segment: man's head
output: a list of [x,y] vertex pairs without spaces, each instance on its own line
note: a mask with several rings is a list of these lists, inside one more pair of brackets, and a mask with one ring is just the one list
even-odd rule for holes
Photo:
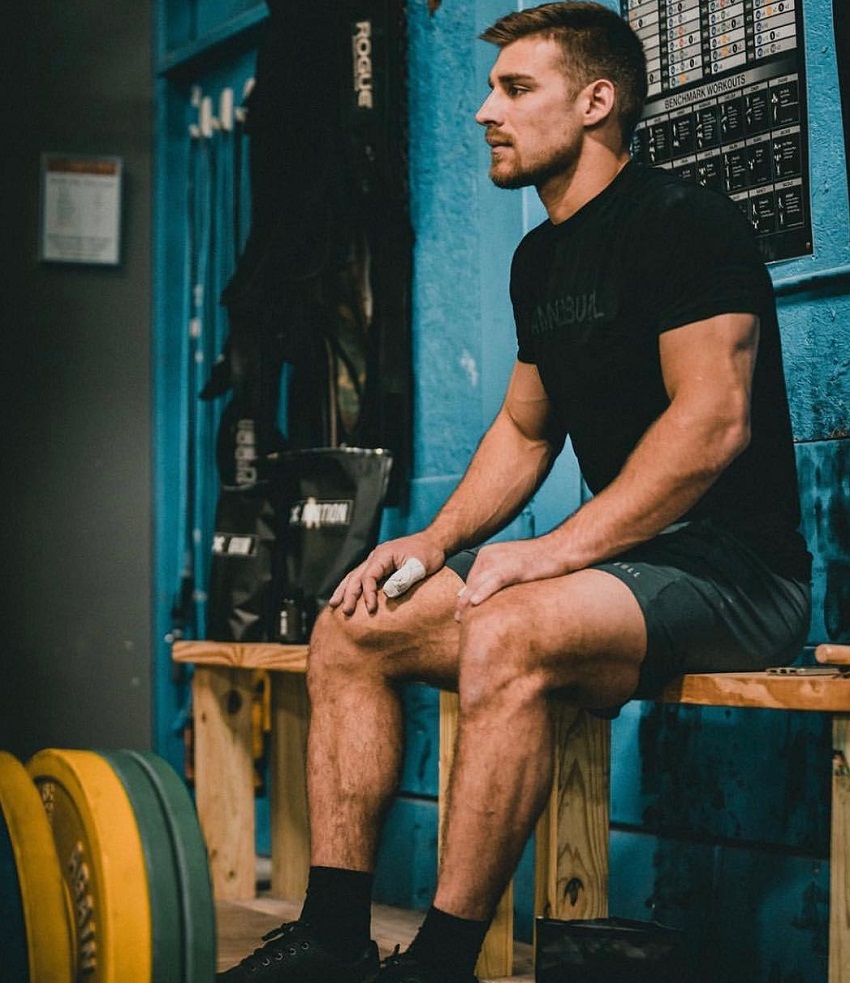
[[482,39],[503,49],[521,39],[536,37],[554,41],[562,52],[564,73],[568,83],[568,92],[572,99],[588,84],[601,79],[609,81],[615,90],[613,112],[618,119],[624,148],[628,147],[634,129],[641,115],[646,94],[646,62],[641,42],[623,18],[608,8],[596,3],[563,1],[551,2],[504,16],[480,35]]

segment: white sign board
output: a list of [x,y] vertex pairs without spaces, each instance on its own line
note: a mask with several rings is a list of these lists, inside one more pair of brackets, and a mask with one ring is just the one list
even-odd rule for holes
[[119,262],[120,244],[122,161],[119,157],[84,156],[65,154],[42,154],[42,213],[40,251],[41,259],[46,261],[114,265]]

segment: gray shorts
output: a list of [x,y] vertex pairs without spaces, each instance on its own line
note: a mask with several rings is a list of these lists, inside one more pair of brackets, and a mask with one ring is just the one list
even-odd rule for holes
[[[788,664],[796,659],[806,641],[809,628],[811,602],[809,582],[780,576],[768,567],[749,546],[725,528],[707,520],[675,526],[649,541],[592,567],[615,576],[631,589],[644,614],[647,631],[647,652],[633,699],[654,699],[669,680],[684,673],[761,670],[769,666]],[[447,565],[465,580],[475,558],[475,550],[465,550],[448,559]]]

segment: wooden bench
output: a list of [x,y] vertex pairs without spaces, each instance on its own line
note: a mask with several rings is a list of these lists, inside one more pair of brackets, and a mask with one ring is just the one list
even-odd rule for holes
[[[254,670],[271,670],[271,806],[272,894],[297,899],[303,895],[309,862],[304,753],[309,712],[305,684],[307,646],[204,642],[175,642],[173,659],[194,665],[195,772],[197,808],[207,843],[215,897],[224,900],[251,898],[255,893],[255,834],[251,715]],[[564,704],[558,706],[556,771],[550,803],[539,823],[536,835],[535,912],[562,918],[586,918],[607,916],[610,744],[610,723]],[[836,675],[806,676],[741,673],[687,675],[668,686],[661,698],[665,703],[821,712],[833,715],[833,739],[830,870],[829,983],[850,983],[850,677]],[[477,972],[484,978],[510,975],[513,955],[513,905],[509,888],[487,938]],[[444,802],[457,727],[457,696],[443,692],[440,697],[440,803]],[[821,645],[815,653],[820,662],[850,666],[850,646]]]

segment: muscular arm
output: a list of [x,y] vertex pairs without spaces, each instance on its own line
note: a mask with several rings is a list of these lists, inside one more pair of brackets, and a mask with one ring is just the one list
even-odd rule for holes
[[652,537],[686,513],[748,444],[751,382],[758,341],[758,320],[750,314],[726,314],[662,333],[659,343],[662,372],[671,404],[649,428],[614,481],[553,531],[535,540],[484,547],[472,572],[459,611],[469,604],[477,604],[508,584],[563,575],[599,562]]
[[379,545],[364,563],[351,572],[336,589],[329,603],[349,614],[353,612],[360,596],[369,612],[377,608],[377,584],[413,557],[420,560],[427,575],[436,572],[443,564],[447,556],[466,545],[480,542],[495,533],[515,516],[538,488],[560,448],[549,437],[550,406],[535,366],[516,362],[502,407],[481,441],[461,481],[431,524],[419,533]]
[[535,492],[546,475],[560,446],[554,447],[548,436],[549,402],[542,385],[536,366],[517,362],[514,367],[503,405],[481,441],[462,480],[426,531],[448,555],[465,546],[478,543],[492,535],[514,518]]

